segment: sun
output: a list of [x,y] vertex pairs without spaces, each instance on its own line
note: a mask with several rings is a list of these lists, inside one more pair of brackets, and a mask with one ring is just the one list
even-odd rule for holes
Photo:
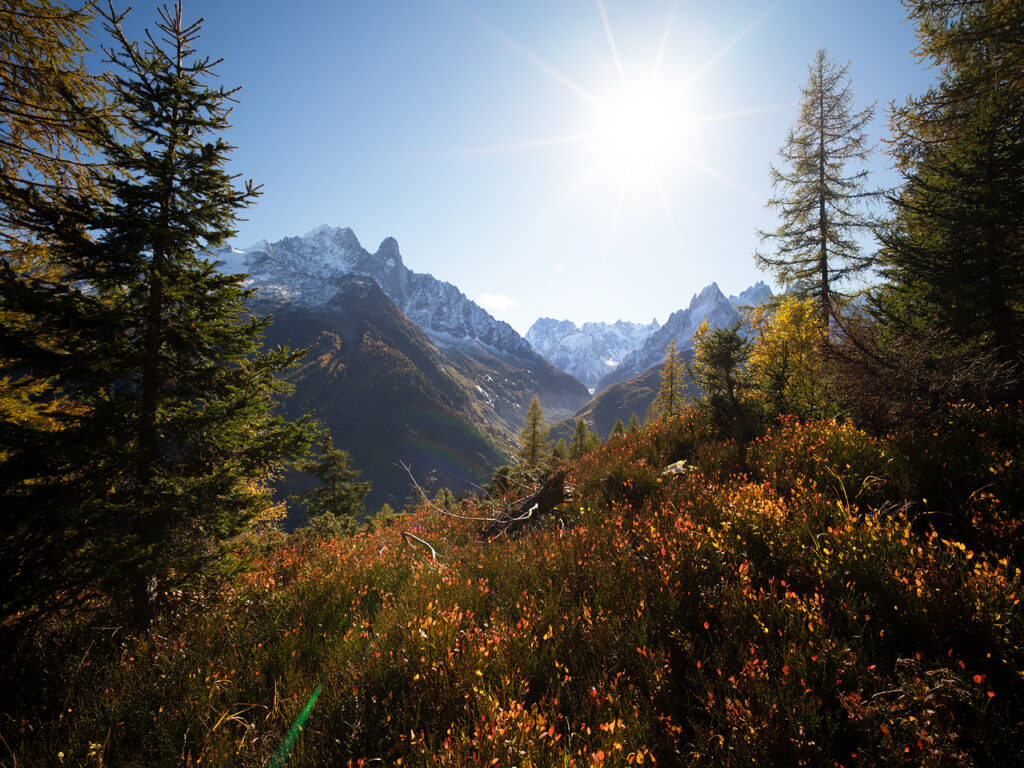
[[[782,1],[775,0],[714,54],[681,70],[668,45],[680,0],[674,0],[659,36],[652,35],[645,51],[654,56],[623,62],[603,0],[595,0],[617,78],[604,92],[585,79],[569,77],[481,17],[476,17],[512,51],[566,89],[581,106],[575,117],[576,130],[561,135],[452,151],[456,154],[502,153],[568,147],[576,167],[577,179],[549,207],[544,215],[549,215],[588,189],[610,205],[609,230],[614,233],[623,210],[645,208],[652,202],[660,203],[673,229],[681,239],[673,197],[683,182],[694,188],[693,179],[704,177],[760,203],[761,197],[701,158],[709,137],[708,124],[735,119],[744,119],[785,108],[778,106],[746,108],[740,111],[711,113],[702,108],[702,95],[694,86],[769,15]],[[596,70],[607,78],[608,66]]]
[[685,141],[686,116],[676,95],[653,86],[637,87],[623,85],[602,99],[596,111],[592,133],[594,149],[599,163],[627,170],[651,170],[664,165],[678,154],[678,146]]

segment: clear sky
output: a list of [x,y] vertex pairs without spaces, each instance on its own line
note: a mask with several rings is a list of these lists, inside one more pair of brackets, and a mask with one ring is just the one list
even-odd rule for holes
[[[388,235],[397,238],[407,266],[455,284],[523,334],[538,316],[584,320],[663,320],[713,280],[729,295],[766,276],[753,266],[757,228],[772,229],[776,220],[764,204],[770,193],[768,169],[797,114],[797,103],[817,47],[848,67],[858,109],[877,100],[874,138],[886,136],[888,104],[924,90],[935,74],[914,62],[914,33],[898,0],[515,0],[362,0],[185,0],[185,16],[206,18],[199,51],[225,59],[218,69],[223,84],[242,86],[229,138],[236,146],[233,170],[263,185],[263,195],[241,224],[235,246],[303,234],[322,223],[351,227],[370,252]],[[156,2],[135,2],[130,30],[154,23]],[[872,163],[876,184],[896,183],[881,152]]]

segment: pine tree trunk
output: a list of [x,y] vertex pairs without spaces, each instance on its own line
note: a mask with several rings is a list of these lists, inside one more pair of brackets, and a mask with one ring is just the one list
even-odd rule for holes
[[151,574],[147,575],[143,570],[134,576],[131,586],[132,619],[136,628],[141,630],[149,627],[157,617],[159,611],[158,590],[158,580],[156,576]]
[[[156,422],[159,385],[159,361],[161,320],[163,311],[163,287],[160,275],[163,258],[160,249],[154,248],[146,332],[143,355],[141,405],[137,429],[138,447],[136,476],[137,488],[135,508],[135,531],[141,540],[143,548],[147,550],[158,544],[159,533],[155,521],[155,499],[151,489],[154,469],[159,457],[159,447]],[[152,623],[157,613],[157,580],[151,569],[144,565],[132,575],[131,595],[133,619],[137,627],[142,628]]]
[[823,325],[827,328],[830,319],[831,309],[831,300],[829,280],[827,239],[828,229],[826,215],[825,168],[826,161],[825,150],[825,135],[824,84],[820,68],[819,69],[819,156],[818,161],[819,183],[818,195],[819,211],[819,265],[821,300],[821,312]]

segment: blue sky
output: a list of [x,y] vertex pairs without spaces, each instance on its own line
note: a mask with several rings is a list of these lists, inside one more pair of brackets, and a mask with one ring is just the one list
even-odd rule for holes
[[[242,85],[231,131],[234,170],[263,185],[263,195],[241,224],[235,246],[304,233],[323,223],[351,227],[371,252],[384,237],[396,236],[408,267],[454,283],[523,334],[538,316],[584,320],[663,320],[713,280],[728,294],[768,277],[753,266],[758,230],[776,226],[764,203],[770,193],[768,169],[795,118],[800,91],[816,49],[824,46],[850,72],[857,108],[878,101],[873,137],[886,136],[888,104],[924,90],[935,76],[913,60],[914,32],[897,0],[802,0],[709,2],[637,0],[520,0],[513,2],[375,0],[366,2],[185,0],[185,16],[206,18],[199,51],[225,60],[217,69],[225,85]],[[135,2],[130,29],[153,24],[155,2]],[[871,166],[876,184],[895,184],[886,156],[878,153]],[[650,111],[646,126],[632,117]]]

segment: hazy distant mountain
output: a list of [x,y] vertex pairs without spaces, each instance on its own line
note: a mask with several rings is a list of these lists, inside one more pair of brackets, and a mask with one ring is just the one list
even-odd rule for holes
[[224,272],[248,272],[247,284],[257,289],[258,299],[274,307],[319,308],[331,302],[346,275],[358,275],[371,278],[398,309],[411,319],[462,374],[474,382],[474,389],[484,409],[492,405],[496,427],[512,435],[521,427],[529,399],[536,394],[552,419],[573,413],[590,396],[584,386],[543,359],[511,326],[494,318],[453,285],[407,269],[394,237],[383,240],[375,254],[364,249],[351,229],[321,226],[302,237],[288,237],[271,244],[264,240],[244,250],[224,248],[214,254]]
[[673,313],[659,329],[653,332],[639,348],[625,356],[618,367],[601,379],[596,388],[597,393],[617,382],[621,382],[643,373],[652,367],[661,364],[670,341],[674,340],[679,351],[693,350],[692,337],[705,319],[711,328],[727,327],[742,319],[739,307],[759,304],[771,297],[772,293],[767,285],[760,281],[737,296],[727,298],[714,282],[693,296],[688,307]]
[[528,331],[525,338],[537,351],[555,367],[573,376],[591,389],[605,376],[617,367],[626,355],[638,348],[655,331],[660,327],[655,319],[649,324],[620,321],[610,324],[602,322],[587,322],[580,327],[568,320],[557,320],[545,317],[537,320]]
[[737,296],[730,296],[729,299],[732,304],[738,308],[758,306],[772,299],[774,295],[769,286],[762,281],[758,282],[744,290]]

